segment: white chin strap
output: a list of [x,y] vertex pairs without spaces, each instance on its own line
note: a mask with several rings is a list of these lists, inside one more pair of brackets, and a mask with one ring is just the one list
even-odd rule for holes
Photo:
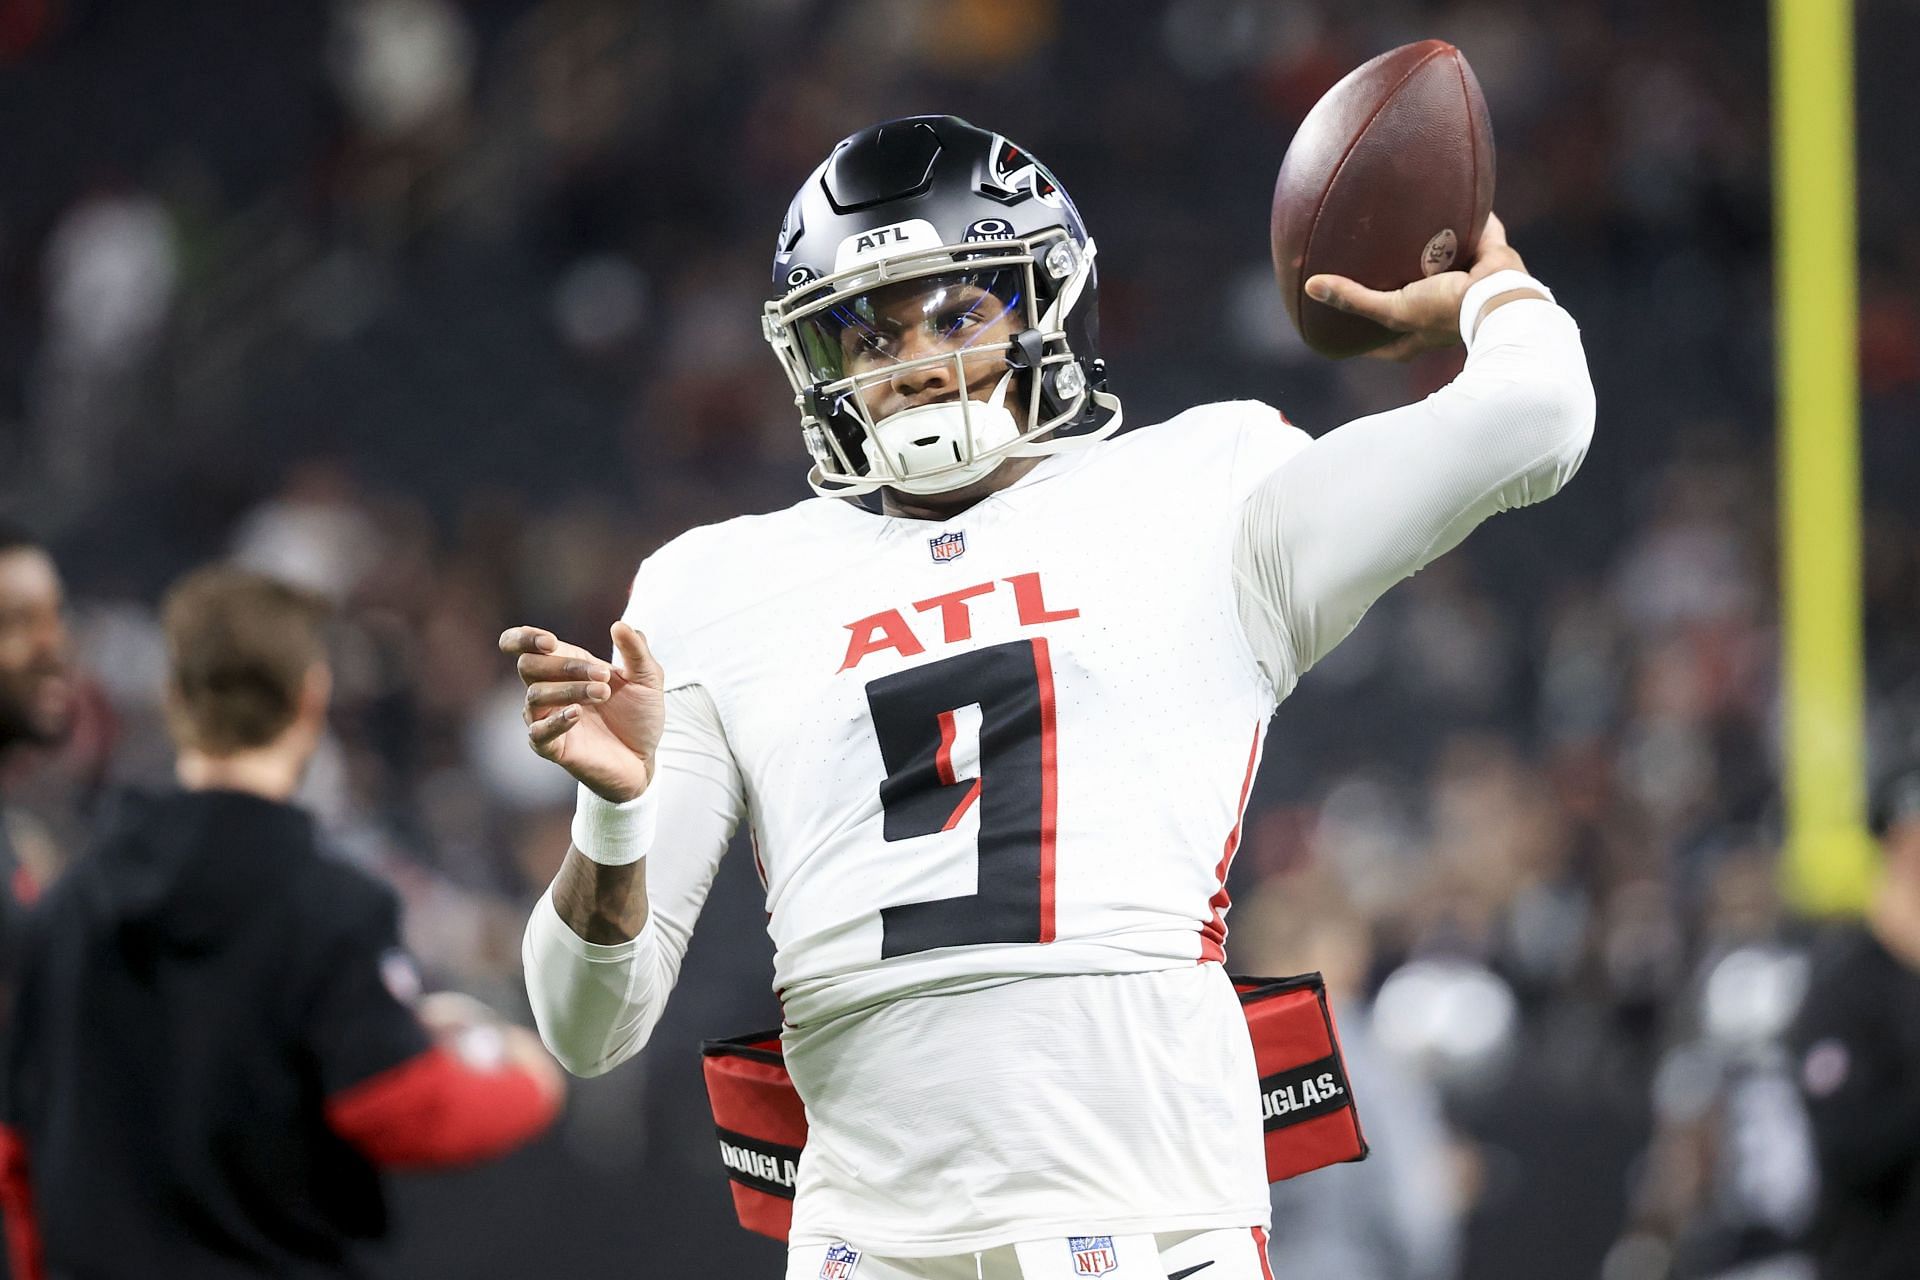
[[883,483],[907,493],[921,495],[942,493],[965,487],[993,472],[1005,455],[997,451],[1019,439],[1020,427],[1003,402],[1014,373],[1010,368],[985,401],[967,399],[910,407],[877,422],[865,447],[870,477],[888,476]]

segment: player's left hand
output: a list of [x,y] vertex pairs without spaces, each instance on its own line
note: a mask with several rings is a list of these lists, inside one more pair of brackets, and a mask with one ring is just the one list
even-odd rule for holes
[[1371,357],[1404,361],[1426,351],[1459,344],[1459,311],[1468,287],[1476,281],[1499,270],[1526,270],[1520,257],[1507,241],[1502,222],[1490,213],[1471,269],[1442,272],[1389,292],[1372,290],[1346,277],[1324,274],[1311,276],[1304,286],[1309,297],[1330,306],[1362,316],[1404,335],[1369,353]]
[[516,670],[528,690],[523,717],[528,725],[528,742],[536,753],[559,764],[600,797],[616,804],[636,798],[649,787],[656,769],[658,748],[665,724],[664,673],[640,633],[623,620],[612,624],[611,637],[618,661],[609,664],[541,629],[527,626],[511,627],[498,639],[501,651],[516,658]]

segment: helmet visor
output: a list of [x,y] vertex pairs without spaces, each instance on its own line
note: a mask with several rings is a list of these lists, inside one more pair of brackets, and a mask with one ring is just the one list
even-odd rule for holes
[[1004,267],[934,275],[883,284],[864,292],[848,294],[792,323],[792,332],[809,377],[816,385],[889,372],[904,364],[1007,343],[1030,322],[1025,317],[1026,272],[1018,267]]

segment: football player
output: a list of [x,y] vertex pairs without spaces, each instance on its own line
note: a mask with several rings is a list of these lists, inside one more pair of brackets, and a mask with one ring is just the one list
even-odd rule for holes
[[1257,1280],[1267,1274],[1262,1124],[1247,1028],[1223,968],[1227,875],[1269,714],[1387,588],[1454,546],[1487,515],[1547,498],[1578,469],[1591,435],[1595,404],[1577,328],[1490,223],[1476,264],[1386,294],[1316,276],[1308,292],[1402,332],[1388,355],[1465,340],[1465,370],[1433,397],[1311,438],[1262,403],[1212,403],[1124,436],[1096,343],[1096,245],[1050,171],[1004,138],[951,117],[920,117],[869,127],[839,143],[792,202],[779,236],[763,333],[793,387],[817,499],[682,534],[641,565],[608,661],[533,626],[500,637],[526,684],[530,742],[581,782],[570,851],[530,919],[523,952],[535,1013],[550,1048],[576,1073],[599,1074],[637,1052],[660,1015],[728,837],[748,821],[770,914],[785,1056],[809,1119],[789,1239],[789,1277],[1062,1277],[1105,1273]]

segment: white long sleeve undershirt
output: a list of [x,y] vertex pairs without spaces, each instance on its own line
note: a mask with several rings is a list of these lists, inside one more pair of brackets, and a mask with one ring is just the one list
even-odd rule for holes
[[1350,422],[1314,440],[1257,486],[1245,500],[1234,560],[1241,618],[1256,656],[1282,699],[1305,672],[1349,634],[1383,592],[1457,545],[1487,516],[1550,498],[1578,470],[1591,439],[1596,404],[1577,327],[1568,313],[1544,297],[1513,300],[1485,315],[1473,335],[1465,367],[1453,381],[1421,402]]
[[523,939],[523,964],[530,1001],[542,1038],[563,1066],[577,1076],[597,1076],[637,1053],[649,1038],[676,980],[695,924],[731,838],[746,812],[744,785],[712,699],[703,687],[690,685],[667,691],[666,720],[654,789],[660,800],[655,851],[643,861],[648,907],[647,923],[633,940],[606,946],[585,941],[558,916],[549,887],[536,904]]
[[[1456,545],[1488,515],[1551,497],[1579,468],[1592,434],[1594,397],[1577,328],[1565,310],[1542,298],[1510,301],[1479,321],[1462,374],[1424,401],[1345,424],[1304,447],[1251,491],[1243,506],[1234,559],[1240,613],[1252,650],[1280,698],[1352,629],[1382,592]],[[661,796],[655,850],[645,861],[649,919],[633,941],[607,946],[586,942],[561,920],[547,891],[536,904],[523,940],[523,959],[532,1009],[547,1046],[574,1075],[599,1075],[639,1051],[659,1020],[722,856],[747,809],[745,787],[711,696],[697,685],[670,690],[656,788]]]

